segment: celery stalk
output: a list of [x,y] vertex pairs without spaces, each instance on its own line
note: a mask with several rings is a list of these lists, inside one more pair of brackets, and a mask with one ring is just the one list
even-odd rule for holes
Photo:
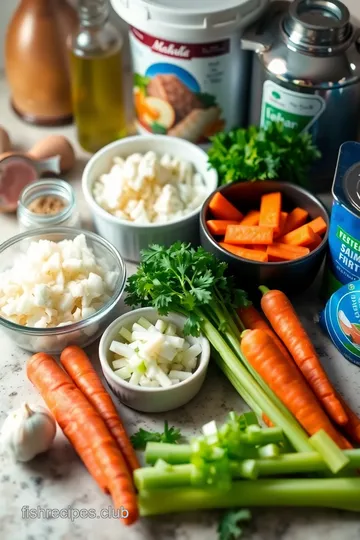
[[[230,465],[231,475],[233,479],[246,478],[254,480],[258,477],[294,474],[302,473],[307,474],[315,472],[324,473],[328,472],[328,467],[319,453],[315,452],[300,453],[284,454],[274,458],[254,459],[245,459],[241,461],[231,460]],[[140,490],[156,490],[164,488],[172,488],[182,486],[190,486],[195,483],[197,469],[195,465],[188,463],[185,464],[169,466],[168,469],[161,470],[155,467],[146,467],[138,469],[134,472],[134,479],[136,487]],[[349,464],[344,468],[343,473],[354,471],[360,467],[360,449],[346,450],[344,452]]]
[[206,509],[263,506],[263,507],[284,506],[307,507],[327,507],[360,512],[360,478],[335,478],[333,479],[302,479],[248,480],[234,482],[228,491],[205,487],[201,488],[191,487],[165,489],[157,491],[140,491],[138,498],[139,510],[141,516],[164,514],[175,512],[195,511]]
[[321,429],[310,438],[310,442],[314,448],[320,454],[324,461],[328,466],[333,473],[337,473],[346,466],[349,462],[349,460],[344,453],[329,436],[325,431]]
[[186,444],[172,444],[151,442],[147,443],[145,451],[145,459],[146,463],[150,464],[154,464],[157,460],[162,459],[170,464],[181,464],[190,463],[191,455],[191,446]]

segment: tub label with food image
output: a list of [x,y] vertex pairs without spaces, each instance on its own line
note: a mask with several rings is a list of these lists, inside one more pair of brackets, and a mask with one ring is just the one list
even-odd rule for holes
[[284,124],[284,127],[290,131],[300,131],[309,130],[321,115],[325,108],[325,101],[321,96],[303,94],[286,89],[279,85],[271,81],[265,81],[263,91],[261,117],[261,127],[266,127],[272,122],[280,122]]
[[238,81],[234,77],[234,64],[239,61],[239,44],[234,37],[208,43],[184,43],[172,42],[149,35],[131,26],[130,35],[134,75],[133,88],[137,125],[139,133],[149,132],[181,137],[196,143],[206,143],[211,135],[237,124],[241,108],[241,101],[238,95],[236,99],[231,98],[231,91],[236,89]]
[[355,364],[360,366],[360,281],[354,281],[342,287],[331,296],[320,316],[320,323],[322,327],[328,334],[334,344],[347,360]]

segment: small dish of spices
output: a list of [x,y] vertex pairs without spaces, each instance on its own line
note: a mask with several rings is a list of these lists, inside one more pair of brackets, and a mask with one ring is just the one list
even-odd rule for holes
[[20,195],[17,214],[21,231],[47,226],[52,227],[57,225],[72,227],[80,227],[80,222],[79,213],[76,207],[75,194],[73,188],[66,181],[55,179],[44,179],[33,183],[27,186]]

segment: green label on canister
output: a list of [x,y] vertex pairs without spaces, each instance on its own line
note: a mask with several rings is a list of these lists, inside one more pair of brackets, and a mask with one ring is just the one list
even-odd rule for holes
[[261,127],[266,127],[272,122],[280,122],[284,124],[284,127],[290,131],[295,131],[300,132],[304,130],[309,130],[325,109],[325,102],[321,96],[300,93],[286,89],[271,81],[265,81],[263,91],[261,117]]

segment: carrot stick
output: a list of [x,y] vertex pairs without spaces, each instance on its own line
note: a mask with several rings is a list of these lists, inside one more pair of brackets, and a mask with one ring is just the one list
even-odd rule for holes
[[237,313],[239,316],[245,328],[250,330],[259,329],[267,333],[273,340],[282,353],[288,360],[292,364],[293,360],[286,348],[275,332],[271,328],[265,320],[263,316],[257,311],[253,305],[251,305],[246,307],[237,309]]
[[307,246],[316,240],[315,234],[309,225],[306,224],[284,235],[278,239],[279,243],[295,245],[300,246]]
[[[315,239],[312,243],[308,245],[309,250],[312,251],[318,247],[322,242],[323,240],[321,236],[319,234],[315,233]],[[310,227],[310,224],[309,225]]]
[[240,225],[255,226],[259,224],[260,215],[260,212],[256,210],[251,210],[246,215],[240,223],[242,224]]
[[341,449],[352,447],[341,434],[337,432],[305,381],[294,365],[288,362],[272,339],[262,330],[256,329],[246,331],[242,334],[241,349],[249,362],[309,434],[312,435],[323,429]]
[[281,205],[281,192],[274,192],[266,194],[261,197],[260,216],[259,225],[272,228],[276,231],[278,231],[280,227]]
[[309,222],[308,224],[311,228],[315,234],[321,235],[325,233],[327,229],[327,225],[324,219],[320,216],[315,219]]
[[307,381],[317,397],[323,405],[330,416],[337,423],[343,425],[349,420],[322,366],[312,343],[287,296],[282,292],[278,290],[269,291],[266,287],[260,287],[260,290],[263,294],[261,301],[262,308],[273,329],[285,345]]
[[124,458],[131,474],[136,469],[140,467],[136,454],[128,437],[125,429],[110,396],[104,387],[102,383],[85,352],[80,348],[76,346],[69,346],[62,351],[60,358],[60,362],[75,384],[79,388],[95,409],[104,421],[107,427],[114,438]]
[[308,218],[308,212],[305,210],[301,208],[297,207],[291,212],[290,212],[288,216],[284,227],[283,234],[284,235],[293,230],[298,228],[306,223],[306,221]]
[[[70,441],[81,458],[84,459],[84,453],[93,454],[94,464],[101,470],[113,499],[114,506],[118,510],[125,508],[128,512],[128,516],[122,520],[127,526],[136,521],[138,517],[138,511],[134,487],[127,467],[122,455],[104,422],[86,398],[51,356],[44,353],[37,353],[30,358],[26,366],[28,378],[37,388],[65,435]],[[87,441],[87,449],[84,445],[85,440]]]
[[301,258],[308,254],[311,251],[307,248],[301,248],[304,250],[303,252],[299,251],[295,251],[287,248],[287,244],[278,244],[276,245],[274,244],[267,247],[267,252],[269,261],[277,260],[281,260],[285,261],[294,260]]
[[279,227],[274,234],[274,239],[275,239],[283,235],[284,233],[284,229],[288,214],[287,212],[281,212],[280,215],[280,222]]
[[209,230],[213,235],[225,235],[226,229],[228,225],[235,225],[240,223],[238,221],[230,220],[208,220],[206,223]]
[[256,261],[263,262],[267,262],[268,258],[267,253],[262,251],[258,251],[255,249],[249,249],[245,247],[235,246],[220,241],[219,245],[224,249],[240,257],[251,260]]
[[243,216],[240,211],[237,210],[220,192],[216,192],[209,203],[209,207],[214,217],[217,219],[240,221],[242,220]]
[[248,245],[259,244],[271,244],[273,240],[273,228],[269,227],[257,226],[229,225],[226,230],[224,242],[237,245],[238,244]]
[[248,245],[247,247],[254,250],[260,251],[267,252],[267,247],[269,246],[262,244],[255,244],[252,246]]

